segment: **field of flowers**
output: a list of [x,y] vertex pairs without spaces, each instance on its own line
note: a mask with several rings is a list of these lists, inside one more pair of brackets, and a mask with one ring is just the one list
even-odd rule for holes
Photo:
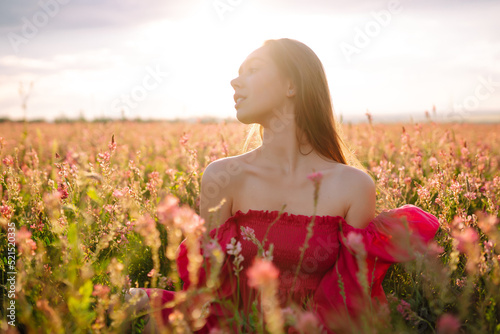
[[[193,260],[199,252],[197,238],[207,234],[197,216],[201,175],[207,164],[217,159],[241,153],[248,127],[235,123],[210,124],[113,122],[44,124],[0,123],[0,273],[1,333],[118,333],[123,331],[127,313],[123,291],[131,287],[156,287],[180,291],[182,284],[176,272],[175,259],[177,247],[184,238],[190,241]],[[428,253],[417,255],[414,261],[392,266],[385,279],[384,286],[389,302],[388,315],[368,320],[373,331],[381,333],[500,333],[500,226],[499,222],[500,190],[500,124],[438,124],[430,122],[419,124],[364,124],[343,126],[345,139],[378,185],[378,210],[390,209],[407,203],[416,205],[438,217],[441,225]],[[204,288],[181,293],[167,333],[187,333],[203,324],[203,305],[212,298],[217,282],[211,276]],[[301,333],[315,333],[318,329],[316,317],[298,310],[276,308],[262,319],[246,320],[254,332],[282,333],[284,325]],[[140,333],[145,317],[138,317],[131,326],[133,331]],[[210,255],[219,264],[221,255],[213,246]]]

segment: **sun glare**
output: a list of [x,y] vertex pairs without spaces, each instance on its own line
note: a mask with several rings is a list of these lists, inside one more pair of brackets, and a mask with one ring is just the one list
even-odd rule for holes
[[[261,46],[265,40],[285,37],[297,39],[309,45],[318,55],[325,65],[329,79],[345,83],[351,81],[347,71],[339,71],[335,73],[328,73],[333,65],[332,46],[325,37],[317,34],[318,25],[328,26],[326,18],[318,17],[307,18],[290,16],[270,16],[261,13],[257,5],[244,7],[227,14],[227,18],[222,22],[215,11],[211,16],[202,13],[174,22],[167,20],[149,25],[140,30],[134,38],[135,46],[151,57],[154,56],[170,66],[175,85],[170,86],[170,94],[183,102],[187,110],[197,113],[211,114],[221,117],[234,117],[233,90],[229,83],[237,75],[238,69],[249,53]],[[161,43],[167,39],[169,43]]]

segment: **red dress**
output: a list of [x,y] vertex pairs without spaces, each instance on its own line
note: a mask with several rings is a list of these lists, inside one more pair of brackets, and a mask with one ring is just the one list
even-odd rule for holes
[[[278,297],[283,304],[290,292],[294,302],[302,304],[306,299],[325,328],[338,327],[340,321],[346,323],[347,319],[355,322],[357,317],[369,304],[371,308],[387,303],[381,282],[391,264],[411,260],[415,251],[423,251],[426,244],[433,239],[439,225],[437,218],[416,206],[408,204],[395,209],[382,212],[372,220],[366,228],[359,229],[349,226],[341,216],[316,216],[312,233],[293,290],[292,285],[301,252],[300,248],[306,239],[307,229],[312,217],[285,213],[269,228],[266,245],[274,244],[273,263],[280,271]],[[251,303],[255,298],[257,291],[248,286],[246,272],[257,252],[257,247],[250,241],[242,239],[240,227],[249,227],[253,229],[258,240],[262,241],[270,224],[278,217],[278,211],[261,211],[251,210],[246,213],[239,211],[218,228],[210,232],[211,237],[218,241],[224,252],[233,237],[242,244],[243,270],[239,275],[239,308],[247,314]],[[218,292],[219,298],[230,298],[235,296],[238,291],[232,263],[234,256],[226,254],[225,260],[220,273],[221,284]],[[367,279],[370,296],[367,296],[357,278],[358,266],[355,247],[350,240],[361,240],[366,251]],[[216,328],[234,312],[214,303],[210,307],[210,313],[205,326],[196,333],[208,333],[211,328]],[[190,285],[187,267],[187,251],[182,243],[177,262],[180,277],[184,283],[184,291]],[[173,299],[175,292],[158,289],[145,289],[152,301],[164,303]],[[172,310],[165,307],[162,311],[162,318],[166,322]],[[200,272],[200,285],[204,283],[206,274],[203,268]],[[347,237],[354,232],[357,238]],[[157,292],[156,297],[151,296],[153,291]]]

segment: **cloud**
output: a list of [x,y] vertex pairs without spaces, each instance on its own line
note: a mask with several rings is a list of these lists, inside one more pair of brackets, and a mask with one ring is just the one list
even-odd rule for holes
[[192,9],[198,6],[202,0],[167,1],[163,0],[131,1],[105,0],[42,0],[35,2],[28,0],[17,0],[13,1],[0,1],[0,33],[5,34],[9,32],[19,32],[23,25],[23,18],[33,21],[33,17],[39,13],[49,13],[50,21],[45,30],[97,29],[112,27],[131,27],[155,20],[170,19],[178,19],[187,16]]
[[13,76],[22,73],[26,73],[34,75],[39,75],[50,74],[64,70],[103,70],[111,68],[125,61],[125,57],[117,53],[113,53],[108,49],[99,49],[75,54],[57,54],[50,57],[43,58],[37,57],[21,57],[10,55],[0,57],[0,69],[3,76]]

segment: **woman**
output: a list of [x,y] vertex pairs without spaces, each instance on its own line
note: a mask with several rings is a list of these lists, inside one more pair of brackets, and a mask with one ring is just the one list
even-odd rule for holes
[[[242,243],[243,270],[238,276],[239,285],[235,285],[232,257],[228,255],[220,274],[221,285],[219,297],[229,297],[237,293],[242,297],[236,306],[247,315],[256,296],[256,290],[249,287],[247,273],[257,252],[256,246],[247,238],[242,238],[240,227],[251,228],[257,239],[267,238],[268,245],[274,244],[273,262],[279,271],[278,297],[283,306],[289,300],[301,305],[308,301],[326,332],[352,330],[369,304],[372,310],[377,305],[386,303],[381,284],[386,271],[392,262],[412,259],[411,251],[400,246],[391,236],[403,236],[407,226],[413,233],[404,244],[416,246],[433,238],[438,226],[437,218],[416,207],[408,205],[375,216],[376,189],[372,178],[360,168],[353,167],[360,164],[345,148],[336,127],[328,85],[321,62],[310,48],[294,39],[267,40],[263,46],[251,53],[240,67],[238,77],[231,81],[238,120],[246,124],[260,124],[263,144],[256,149],[244,154],[215,161],[206,168],[202,179],[200,212],[207,225],[214,228],[211,233],[226,253],[232,238]],[[208,332],[210,328],[224,327],[229,310],[220,305],[212,305],[207,323],[199,332]],[[178,261],[181,277],[189,287],[189,276],[184,274],[187,264],[186,249],[181,247]],[[358,270],[366,265],[368,286],[358,279]],[[308,247],[301,256],[303,245],[314,215],[312,234],[308,236]],[[159,298],[164,302],[172,300],[174,293],[161,291]],[[142,295],[141,304],[147,308],[148,300],[143,290],[134,290],[133,294]],[[162,316],[165,321],[171,310],[165,309]],[[154,289],[146,289],[147,295],[151,297]],[[218,207],[216,214],[211,212],[213,207]],[[408,225],[401,222],[403,216]]]
[[[370,176],[358,169],[347,165],[341,141],[336,131],[328,86],[321,63],[311,49],[301,43],[287,39],[274,41],[269,41],[251,54],[240,67],[239,74],[231,83],[235,91],[234,97],[238,120],[246,124],[260,124],[263,128],[263,142],[259,148],[243,155],[215,161],[206,168],[202,179],[201,216],[208,219],[208,209],[217,206],[223,197],[227,200],[220,210],[220,222],[224,222],[239,210],[246,212],[250,209],[278,210],[286,203],[288,213],[312,215],[314,210],[312,196],[314,186],[306,177],[314,171],[323,173],[323,177],[317,209],[317,215],[342,216],[352,226],[362,228],[375,216],[375,185]],[[221,186],[218,177],[236,168],[240,171],[228,179],[227,185]]]

